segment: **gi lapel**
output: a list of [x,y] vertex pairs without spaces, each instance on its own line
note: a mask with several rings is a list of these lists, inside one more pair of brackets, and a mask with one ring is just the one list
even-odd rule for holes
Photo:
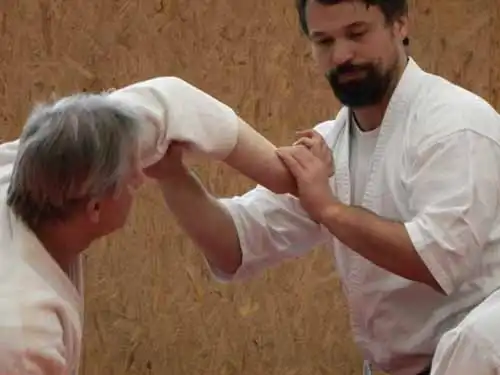
[[333,146],[332,145],[333,150],[335,167],[335,177],[336,193],[339,200],[345,204],[350,204],[351,200],[350,175],[349,166],[349,123],[350,111],[344,106],[339,113],[335,121],[336,123],[336,131],[334,135]]
[[392,96],[382,121],[379,134],[374,152],[370,161],[370,170],[363,199],[362,206],[373,210],[375,193],[378,187],[376,175],[380,170],[383,160],[387,150],[387,146],[397,126],[406,126],[409,109],[413,99],[415,90],[418,88],[420,78],[422,74],[420,69],[411,58]]

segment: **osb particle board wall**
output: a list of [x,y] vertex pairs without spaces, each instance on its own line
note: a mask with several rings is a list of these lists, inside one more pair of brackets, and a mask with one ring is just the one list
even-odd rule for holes
[[[94,245],[87,253],[85,350],[81,375],[164,374],[244,375],[248,374],[311,375],[360,374],[361,358],[351,339],[345,305],[329,254],[319,248],[300,259],[278,267],[249,282],[224,286],[211,280],[201,257],[171,219],[154,186],[142,190],[126,229]],[[16,137],[34,101],[81,90],[98,90],[121,86],[157,75],[176,75],[189,81],[233,107],[247,120],[276,144],[288,144],[294,137],[294,131],[333,116],[338,107],[322,77],[314,69],[306,42],[299,34],[292,0],[265,1],[198,0],[110,1],[56,0],[3,0],[0,6],[0,135],[4,140]],[[412,2],[412,54],[423,68],[443,75],[472,90],[500,106],[500,18],[496,0],[420,0]],[[221,195],[238,194],[251,187],[252,183],[222,165],[209,163],[197,167],[211,192]]]

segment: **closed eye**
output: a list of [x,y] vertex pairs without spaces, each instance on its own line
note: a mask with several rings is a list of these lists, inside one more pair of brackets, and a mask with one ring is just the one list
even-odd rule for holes
[[367,34],[368,30],[364,29],[364,30],[357,31],[359,30],[353,31],[348,31],[347,33],[347,37],[350,39],[354,40],[358,40],[365,36]]
[[327,46],[333,44],[334,41],[333,38],[316,38],[318,39],[313,39],[313,43],[317,45],[323,46]]

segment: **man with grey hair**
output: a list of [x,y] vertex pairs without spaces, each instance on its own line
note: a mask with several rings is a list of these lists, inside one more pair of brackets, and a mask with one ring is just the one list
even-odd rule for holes
[[130,210],[134,191],[143,181],[139,161],[138,133],[141,120],[139,114],[100,95],[74,95],[51,104],[40,105],[30,115],[19,139],[0,146],[0,294],[0,327],[0,374],[76,374],[78,370],[83,312],[81,254],[93,241],[122,227]]
[[0,374],[47,375],[77,374],[81,349],[83,309],[81,253],[94,241],[123,227],[129,213],[134,193],[143,181],[142,169],[161,159],[173,141],[182,142],[199,155],[223,161],[259,183],[277,192],[294,192],[293,177],[275,153],[275,147],[238,117],[232,109],[195,87],[175,77],[159,77],[129,85],[116,91],[97,94],[75,94],[52,103],[40,105],[31,113],[18,140],[0,145],[0,299],[0,304]]

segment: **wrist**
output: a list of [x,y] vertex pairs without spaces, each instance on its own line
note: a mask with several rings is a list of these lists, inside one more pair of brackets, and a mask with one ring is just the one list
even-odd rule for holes
[[318,217],[321,224],[327,226],[333,222],[340,217],[341,213],[347,206],[338,200],[334,200],[326,205],[324,207],[319,213]]
[[155,178],[157,184],[164,190],[170,191],[173,190],[178,190],[182,189],[186,186],[190,185],[193,178],[191,170],[184,169],[169,170],[159,176]]

